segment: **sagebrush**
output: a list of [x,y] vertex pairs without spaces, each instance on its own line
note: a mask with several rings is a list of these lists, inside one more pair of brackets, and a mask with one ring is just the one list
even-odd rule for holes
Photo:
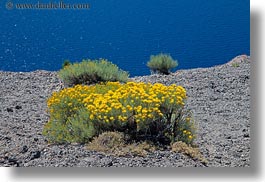
[[81,61],[83,62],[70,64],[70,62],[65,62],[63,66],[65,66],[58,72],[59,76],[67,86],[73,86],[79,84],[93,84],[102,82],[113,81],[125,82],[128,80],[129,74],[128,72],[122,70],[116,65],[104,59],[99,59],[101,60],[85,60]]
[[173,59],[169,54],[165,54],[161,53],[162,54],[155,55],[151,55],[150,58],[149,63],[148,61],[147,65],[152,71],[152,72],[156,73],[165,74],[169,74],[171,69],[172,69],[179,65],[178,64],[177,60],[173,60]]

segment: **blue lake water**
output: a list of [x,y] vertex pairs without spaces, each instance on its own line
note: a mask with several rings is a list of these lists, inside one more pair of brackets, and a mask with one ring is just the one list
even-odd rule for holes
[[[54,71],[60,69],[64,60],[68,59],[74,62],[88,58],[92,59],[105,58],[116,64],[122,69],[128,71],[131,76],[151,74],[146,64],[151,54],[168,53],[180,63],[177,69],[182,69],[202,67],[207,67],[224,63],[236,56],[242,54],[250,54],[250,9],[249,0],[151,0],[147,1],[139,0],[102,0],[62,1],[66,3],[80,2],[90,4],[90,9],[78,10],[53,10],[27,9],[21,10],[14,8],[10,11],[6,7],[6,1],[0,1],[0,70],[9,71],[30,71],[41,69]],[[12,0],[13,4],[19,3],[36,2],[27,0],[21,1]],[[50,1],[42,0],[43,4]],[[52,2],[60,2],[55,0]]]

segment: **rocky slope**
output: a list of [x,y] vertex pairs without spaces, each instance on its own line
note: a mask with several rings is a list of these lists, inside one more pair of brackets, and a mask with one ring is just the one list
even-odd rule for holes
[[[201,162],[179,153],[173,153],[169,151],[158,151],[151,153],[145,157],[116,157],[86,150],[85,146],[81,145],[49,145],[46,139],[41,135],[43,126],[48,120],[48,115],[46,111],[46,99],[50,96],[52,92],[60,90],[63,86],[56,72],[40,71],[32,72],[0,72],[0,166],[78,166],[87,167],[91,166],[96,167],[124,167],[129,166],[136,167],[140,166],[153,167],[166,167],[170,166],[179,167],[189,166],[193,167],[204,166]],[[246,56],[239,56],[226,64],[209,68],[202,68],[186,70],[180,70],[167,76],[159,75],[155,75],[131,78],[131,80],[149,82],[153,83],[158,82],[168,85],[175,83],[185,87],[188,94],[187,107],[193,111],[194,117],[198,124],[198,132],[196,142],[205,158],[210,162],[206,165],[212,167],[226,166],[233,167],[241,167],[250,166],[250,58]]]

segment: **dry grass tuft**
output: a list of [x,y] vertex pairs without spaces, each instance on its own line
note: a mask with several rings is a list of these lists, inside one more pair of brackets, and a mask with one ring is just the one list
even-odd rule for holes
[[96,137],[87,145],[87,149],[90,150],[98,151],[99,152],[110,153],[114,153],[117,148],[120,148],[124,146],[125,144],[124,135],[123,133],[115,132],[107,132],[103,133],[97,137]]
[[[118,132],[105,132],[100,135],[92,140],[93,141],[88,144],[87,145],[87,149],[112,155],[117,156],[141,156],[145,157],[148,153],[153,152],[158,149],[158,147],[149,142],[146,141],[134,143],[128,142],[130,139],[122,133]],[[205,164],[209,163],[208,162],[203,156],[198,148],[194,148],[190,146],[183,142],[179,141],[180,142],[176,142],[171,145],[171,151],[176,152],[182,153],[191,157],[196,160],[198,160]]]
[[145,141],[144,142],[138,143],[133,143],[125,146],[122,150],[122,155],[126,155],[141,156],[146,156],[148,153],[153,152],[156,150],[156,147],[150,143],[149,143]]
[[105,132],[100,135],[87,145],[87,149],[90,150],[101,152],[106,153],[104,154],[109,154],[117,156],[145,156],[150,152],[154,152],[156,149],[156,147],[150,143],[146,142],[146,141],[138,143],[128,143],[126,137],[123,133],[117,132]]
[[174,143],[171,146],[171,151],[176,152],[182,153],[191,157],[194,159],[200,160],[202,163],[207,164],[208,162],[203,156],[198,148],[194,148],[190,146],[189,147],[186,143],[179,141]]

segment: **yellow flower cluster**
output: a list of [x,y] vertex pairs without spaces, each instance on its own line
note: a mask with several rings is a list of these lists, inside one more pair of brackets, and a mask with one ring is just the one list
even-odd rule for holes
[[[83,99],[87,97],[89,92],[93,91],[92,90],[86,86],[77,85],[77,86],[61,90],[60,92],[54,92],[47,102],[47,105],[51,114],[55,112],[61,112],[60,109],[69,109],[66,111],[76,111],[82,107],[82,103]],[[58,106],[61,106],[59,109]]]
[[188,139],[191,139],[189,140],[193,139],[193,136],[191,132],[186,130],[183,130],[183,134],[186,135],[187,135]]
[[90,86],[77,85],[72,88],[67,88],[59,92],[53,93],[53,95],[49,98],[47,103],[51,113],[55,110],[58,105],[62,104],[70,109],[67,111],[74,111],[80,109],[80,107],[85,108],[89,114],[89,120],[110,122],[113,121],[118,121],[125,122],[132,119],[138,123],[143,121],[152,120],[163,116],[167,110],[168,111],[184,106],[184,101],[186,98],[186,92],[183,87],[173,84],[168,86],[158,83],[154,84],[138,82],[140,83],[130,82],[123,84],[116,82],[107,82],[109,83]]

